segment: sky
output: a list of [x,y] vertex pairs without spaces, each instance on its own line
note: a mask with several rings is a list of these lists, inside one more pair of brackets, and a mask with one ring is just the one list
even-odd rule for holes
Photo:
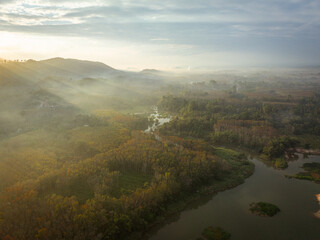
[[128,0],[0,0],[0,58],[11,59],[34,59],[38,60],[56,57],[73,58],[101,61],[115,68],[137,70],[145,68],[168,69],[207,69],[257,67],[289,67],[320,66],[320,0],[314,0]]

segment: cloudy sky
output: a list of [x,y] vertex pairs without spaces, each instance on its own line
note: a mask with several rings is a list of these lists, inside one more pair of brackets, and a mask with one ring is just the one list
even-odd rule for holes
[[147,68],[170,69],[205,69],[247,67],[292,67],[297,66],[320,65],[320,0],[314,0],[0,0],[0,58],[15,59],[45,59],[57,56],[101,61],[116,68],[127,69],[138,69]]

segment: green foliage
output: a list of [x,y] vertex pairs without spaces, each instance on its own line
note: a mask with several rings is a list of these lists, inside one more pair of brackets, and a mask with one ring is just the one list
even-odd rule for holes
[[284,169],[288,167],[288,164],[284,157],[279,157],[281,158],[276,158],[274,162],[274,164],[275,168],[282,169]]
[[206,240],[229,240],[231,238],[231,234],[227,232],[221,228],[220,227],[216,227],[210,226],[203,230],[202,235]]
[[[316,135],[320,130],[319,123],[319,94],[297,100],[296,96],[282,98],[278,92],[266,89],[267,96],[262,97],[257,90],[266,88],[267,83],[237,83],[246,91],[238,93],[233,84],[214,81],[209,84],[200,82],[182,90],[176,86],[167,87],[172,92],[181,92],[181,95],[165,95],[159,102],[159,110],[174,116],[172,121],[162,126],[156,134],[157,141],[152,135],[140,133],[149,125],[146,117],[103,110],[107,107],[125,111],[134,106],[140,111],[142,106],[155,102],[155,97],[138,96],[139,92],[128,91],[124,93],[138,97],[131,102],[124,101],[122,97],[97,94],[92,95],[96,102],[88,102],[81,97],[78,104],[83,109],[99,109],[90,114],[84,114],[54,96],[47,96],[44,100],[51,104],[58,102],[67,106],[53,113],[49,108],[38,111],[24,106],[21,115],[24,120],[46,127],[35,131],[33,124],[21,132],[8,135],[17,129],[13,126],[0,123],[7,128],[1,130],[0,135],[8,138],[1,142],[0,157],[0,239],[6,235],[16,239],[79,239],[129,239],[132,232],[143,231],[176,200],[193,192],[205,184],[214,182],[214,191],[229,188],[238,184],[253,172],[254,166],[247,160],[245,155],[229,149],[213,146],[211,144],[227,146],[242,146],[258,149],[263,149],[263,153],[279,168],[284,168],[287,164],[284,157],[286,149],[296,147],[298,142],[295,138],[287,137],[307,132],[313,139],[307,139],[306,135],[298,135],[302,143],[312,148],[319,145]],[[314,164],[304,166],[307,172],[296,174],[296,178],[318,181],[319,177],[319,166]],[[213,239],[227,239],[231,237],[221,229],[212,227],[205,230],[202,238]],[[280,210],[273,205],[260,202],[252,206],[254,210],[269,216]],[[116,82],[108,81],[117,94],[124,90]],[[227,92],[212,95],[211,89],[219,89]],[[92,79],[84,79],[77,84],[82,86],[89,83]],[[44,98],[44,93],[40,91],[35,94],[40,99]],[[258,93],[258,97],[251,96]],[[272,99],[277,95],[278,99]]]
[[130,172],[126,173],[120,174],[116,180],[117,181],[114,185],[109,191],[110,195],[118,198],[125,194],[127,195],[134,192],[136,189],[146,187],[151,183],[153,176],[151,175],[144,175],[140,173],[128,173]]
[[298,140],[301,142],[301,146],[306,149],[310,148],[311,149],[320,149],[320,135],[313,135],[310,134],[306,135],[302,135],[298,136]]
[[[62,196],[68,197],[75,196],[80,203],[84,203],[87,202],[85,201],[94,197],[94,189],[88,184],[87,179],[83,176],[76,176],[65,183],[61,185],[56,187],[53,191],[55,193]],[[45,191],[52,190],[49,188],[43,188],[47,190]]]
[[213,126],[214,124],[213,119],[202,117],[189,117],[185,118],[175,118],[160,128],[160,133],[164,135],[171,136],[187,137],[202,138],[206,138],[213,130]]
[[273,137],[277,135],[277,130],[271,126],[271,124],[266,121],[244,120],[229,119],[227,120],[217,120],[214,126],[214,133],[211,134],[211,138],[213,143],[223,145],[236,146],[234,145],[248,147],[252,149],[258,149],[265,145],[265,143]]
[[309,173],[297,173],[299,174],[295,174],[293,177],[297,179],[303,180],[316,181],[316,179],[312,177]]
[[212,135],[211,140],[212,138],[213,143],[217,144],[226,144],[230,145],[234,144],[239,143],[239,139],[238,135],[231,131],[225,130],[227,131],[218,132]]
[[167,96],[163,96],[161,100],[158,103],[158,105],[159,109],[171,112],[177,112],[183,107],[187,106],[188,102],[185,99],[172,96],[173,95],[169,95]]
[[218,156],[224,159],[241,160],[247,159],[246,158],[246,156],[242,153],[240,153],[234,150],[220,147],[215,147],[214,149],[214,153]]
[[271,217],[280,212],[280,208],[275,205],[270,203],[263,202],[259,202],[257,203],[251,203],[250,206],[250,210],[251,212],[261,216],[267,216]]
[[269,141],[269,143],[264,147],[263,152],[266,155],[271,159],[274,158],[278,158],[284,156],[285,151],[290,148],[295,148],[299,142],[297,138],[290,137],[286,136],[281,136],[283,137],[275,138]]
[[[183,192],[189,192],[214,178],[219,167],[214,156],[203,151],[209,147],[202,141],[193,141],[171,138],[158,141],[151,135],[128,129],[135,118],[113,113],[100,112],[96,115],[108,122],[94,126],[78,126],[82,123],[64,133],[56,133],[55,138],[49,131],[45,143],[41,134],[35,136],[34,140],[28,136],[29,142],[21,142],[22,135],[13,142],[7,142],[8,146],[17,142],[21,145],[16,151],[25,156],[28,145],[41,147],[54,153],[47,161],[54,163],[52,168],[42,165],[38,166],[40,157],[45,159],[45,151],[41,155],[33,149],[30,153],[29,171],[32,175],[25,176],[17,174],[17,178],[22,179],[22,185],[6,188],[1,192],[0,206],[1,218],[0,226],[2,233],[18,239],[44,239],[60,239],[62,235],[70,239],[92,239],[102,236],[109,239],[125,239],[132,231],[141,231],[160,214],[164,211],[167,205]],[[27,223],[24,218],[17,215],[18,211],[29,218]],[[63,139],[58,142],[59,148],[48,143],[55,143],[55,139]],[[37,167],[45,167],[45,171],[36,171]],[[57,155],[61,156],[59,161],[55,160]],[[17,156],[10,153],[8,157]],[[25,226],[18,229],[19,224]],[[11,207],[6,207],[9,201]]]
[[303,169],[307,171],[320,174],[320,163],[316,162],[311,162],[313,163],[304,163],[303,165]]
[[[305,139],[301,138],[304,145],[309,144],[314,148],[320,148],[318,143],[314,138],[320,132],[320,113],[319,108],[320,98],[320,94],[313,94],[312,96],[299,98],[299,101],[292,97],[275,100],[274,91],[270,89],[270,93],[261,101],[259,97],[255,98],[250,98],[246,97],[242,99],[229,98],[198,98],[192,97],[192,91],[185,97],[169,95],[163,97],[158,104],[162,111],[168,111],[179,115],[186,119],[201,119],[205,124],[205,119],[210,119],[210,122],[214,121],[214,132],[207,134],[199,134],[195,127],[179,129],[176,133],[169,127],[162,133],[167,134],[173,134],[184,137],[188,136],[206,138],[209,134],[215,144],[228,145],[239,145],[257,149],[263,148],[266,142],[270,142],[281,133],[288,136],[293,135],[299,136],[304,133],[313,137],[310,139]],[[273,150],[265,150],[274,157],[280,157],[282,154],[281,146],[273,146]],[[252,122],[252,126],[245,126],[242,121]],[[230,121],[221,127],[219,121]],[[287,96],[294,96],[287,93]],[[230,123],[231,119],[235,123]],[[260,125],[256,125],[255,120]]]
[[294,175],[293,177],[297,179],[313,181],[313,182],[320,183],[320,163],[314,162],[312,163],[305,163],[303,164],[303,168],[305,171],[306,172],[301,172]]

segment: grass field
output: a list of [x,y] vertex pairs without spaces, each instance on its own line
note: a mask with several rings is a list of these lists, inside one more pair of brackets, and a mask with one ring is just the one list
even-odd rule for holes
[[238,152],[234,150],[220,147],[214,147],[214,154],[223,159],[229,160],[232,159],[232,160],[241,159],[245,157],[244,154]]
[[124,194],[129,194],[131,193],[138,188],[144,187],[146,184],[150,183],[152,179],[152,175],[142,175],[138,173],[124,173],[119,175],[118,183],[117,187],[110,193],[115,197],[119,197]]

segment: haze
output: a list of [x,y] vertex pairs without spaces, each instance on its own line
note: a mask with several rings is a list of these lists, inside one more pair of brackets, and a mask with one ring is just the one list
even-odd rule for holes
[[319,240],[320,232],[320,22],[320,1],[278,0],[193,0],[142,0],[138,1],[120,0],[55,0],[0,0],[0,240],[268,240]]

